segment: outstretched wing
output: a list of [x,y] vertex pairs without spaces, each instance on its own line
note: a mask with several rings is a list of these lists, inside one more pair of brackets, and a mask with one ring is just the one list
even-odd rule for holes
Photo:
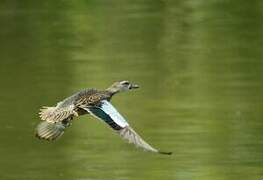
[[66,128],[70,126],[71,123],[69,122],[73,119],[66,119],[60,122],[56,122],[56,123],[45,121],[41,121],[37,126],[35,132],[35,136],[39,138],[39,139],[43,139],[51,141],[55,140],[62,136]]
[[104,101],[101,101],[101,105],[97,107],[91,106],[93,107],[89,107],[83,108],[86,110],[92,115],[99,119],[100,119],[105,122],[118,133],[121,137],[125,139],[130,143],[134,144],[136,147],[140,147],[146,151],[154,152],[164,154],[172,154],[170,153],[162,152],[156,149],[151,146],[146,142],[131,128],[127,122],[123,117],[114,107],[111,103],[106,100],[102,100]]

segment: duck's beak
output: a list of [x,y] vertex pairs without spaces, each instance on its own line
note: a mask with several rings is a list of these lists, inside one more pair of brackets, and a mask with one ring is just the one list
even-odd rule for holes
[[135,84],[131,84],[129,88],[130,89],[135,89],[139,88],[139,85]]

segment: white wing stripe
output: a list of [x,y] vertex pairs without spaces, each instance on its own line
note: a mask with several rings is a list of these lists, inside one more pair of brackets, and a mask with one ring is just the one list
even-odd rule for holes
[[103,100],[102,102],[101,109],[113,119],[115,123],[116,123],[120,126],[123,127],[125,127],[129,125],[122,115],[117,111],[111,103],[106,100]]

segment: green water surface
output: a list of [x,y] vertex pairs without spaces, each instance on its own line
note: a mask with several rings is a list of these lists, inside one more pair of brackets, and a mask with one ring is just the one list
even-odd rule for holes
[[[0,179],[45,180],[198,180],[258,180],[263,179],[263,74],[263,1],[192,0],[79,0],[37,1],[1,0],[0,5],[0,158]],[[35,126],[39,122],[38,113],[40,107],[44,105],[50,106],[81,89],[92,87],[103,89],[115,81],[125,79],[142,85],[138,90],[117,95],[112,102],[119,111],[139,134],[152,145],[163,150],[173,151],[173,156],[166,156],[144,152],[123,141],[106,125],[90,116],[84,116],[77,119],[59,141],[53,142],[40,141],[33,136]]]

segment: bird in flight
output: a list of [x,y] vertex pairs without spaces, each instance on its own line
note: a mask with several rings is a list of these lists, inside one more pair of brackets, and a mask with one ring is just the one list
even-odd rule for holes
[[111,98],[117,93],[139,88],[139,86],[130,82],[125,80],[126,81],[120,81],[113,83],[110,87],[105,90],[89,89],[82,90],[63,100],[53,107],[49,107],[45,106],[41,108],[39,113],[42,121],[37,125],[35,134],[39,139],[43,139],[51,141],[57,139],[62,136],[65,130],[71,125],[74,118],[82,115],[89,114],[101,120],[106,123],[116,132],[123,138],[134,145],[143,149],[146,151],[169,155],[173,153],[169,152],[164,152],[157,149],[153,147],[146,142],[133,130],[129,124],[125,119],[116,109],[110,102]]

